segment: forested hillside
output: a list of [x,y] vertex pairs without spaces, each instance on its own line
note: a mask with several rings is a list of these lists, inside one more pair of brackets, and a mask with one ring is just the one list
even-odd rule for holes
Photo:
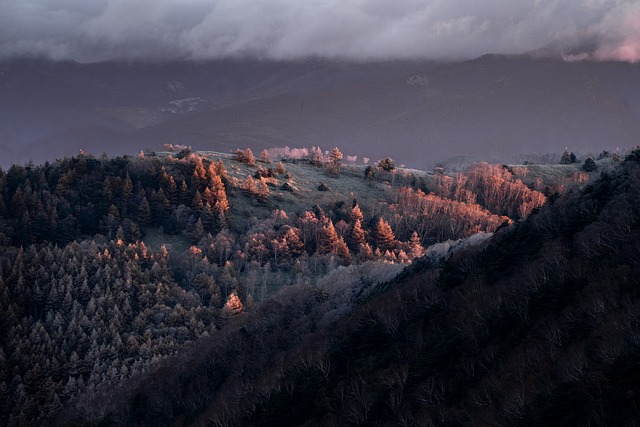
[[[461,249],[442,262],[428,256],[413,264],[394,280],[378,286],[347,281],[331,285],[287,287],[255,310],[236,317],[224,329],[201,339],[151,368],[148,372],[121,383],[117,391],[100,386],[73,401],[73,410],[60,410],[54,419],[56,424],[213,425],[589,425],[632,425],[638,418],[638,358],[640,307],[637,278],[640,273],[640,151],[633,151],[613,173],[604,173],[594,183],[556,198],[525,220],[499,230],[492,239]],[[347,294],[358,296],[338,315],[329,316],[331,304],[344,304]]]
[[[563,189],[527,175],[527,169],[477,164],[465,173],[448,175],[442,171],[428,174],[397,169],[390,158],[363,169],[343,160],[338,148],[326,153],[317,148],[266,152],[256,158],[247,148],[230,155],[182,151],[114,158],[96,158],[85,154],[42,165],[14,166],[0,173],[0,419],[9,425],[23,425],[80,403],[69,402],[123,384],[123,405],[129,405],[129,392],[165,376],[156,373],[176,364],[173,354],[182,361],[199,354],[205,359],[188,362],[187,376],[199,372],[199,363],[216,363],[212,383],[207,376],[205,397],[184,396],[190,407],[159,405],[192,422],[221,396],[215,391],[233,377],[242,383],[263,376],[268,388],[295,373],[281,363],[303,351],[311,377],[315,378],[313,366],[323,365],[323,387],[337,385],[346,361],[328,352],[337,338],[328,336],[312,342],[309,334],[356,333],[348,329],[362,324],[362,304],[370,297],[384,302],[381,313],[394,335],[403,329],[416,305],[403,300],[404,284],[392,296],[376,297],[376,283],[388,281],[426,252],[434,264],[453,243],[439,247],[432,244],[483,234],[471,241],[479,242],[498,229],[523,220]],[[154,412],[124,415],[107,399],[90,399],[103,402],[113,414],[82,404],[87,411],[72,416],[111,420],[160,416]],[[251,424],[275,411],[268,400],[259,412],[257,406],[240,418]],[[568,165],[562,182],[568,188],[584,181],[575,166]],[[460,275],[452,263],[443,277],[435,270],[424,273],[442,279]],[[546,209],[533,218],[546,218],[545,227],[558,227],[558,223]],[[271,377],[263,363],[283,371]],[[237,376],[238,372],[255,372],[256,378]],[[392,314],[403,305],[407,315]],[[514,230],[530,228],[530,220]],[[219,350],[227,355],[208,357]],[[375,337],[376,348],[384,339]],[[467,269],[480,263],[472,260]]]

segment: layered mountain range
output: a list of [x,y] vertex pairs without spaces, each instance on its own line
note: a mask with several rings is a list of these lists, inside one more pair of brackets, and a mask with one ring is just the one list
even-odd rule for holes
[[79,152],[121,154],[146,149],[154,150],[165,144],[182,144],[198,149],[226,152],[239,147],[251,147],[256,151],[266,147],[341,147],[350,154],[378,158],[389,156],[409,166],[423,168],[433,164],[434,160],[461,155],[504,156],[525,152],[559,152],[567,146],[574,152],[634,146],[640,137],[640,66],[616,62],[569,62],[550,57],[486,55],[470,61],[447,63],[421,61],[353,62],[321,60],[288,61],[224,60],[207,62],[138,63],[108,62],[87,64],[33,60],[17,60],[0,63],[0,146],[4,152],[0,163],[5,169],[12,163],[38,162]]

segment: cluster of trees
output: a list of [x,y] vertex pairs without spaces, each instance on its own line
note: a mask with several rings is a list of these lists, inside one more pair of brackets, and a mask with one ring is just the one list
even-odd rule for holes
[[[169,425],[175,420],[194,425],[467,425],[631,425],[637,420],[640,401],[639,347],[640,341],[640,297],[636,280],[640,265],[640,151],[636,151],[613,176],[606,174],[582,191],[568,193],[479,246],[461,250],[442,264],[415,263],[394,282],[375,288],[365,286],[362,299],[352,299],[354,306],[334,315],[340,322],[324,322],[334,294],[309,286],[290,287],[252,313],[238,319],[237,327],[200,341],[197,349],[187,349],[164,361],[146,375],[123,382],[117,392],[99,388],[51,420],[59,425],[88,422]],[[360,295],[350,282],[349,293]]]
[[545,195],[539,191],[531,189],[520,180],[509,168],[499,165],[492,165],[481,162],[472,165],[466,173],[459,173],[454,177],[441,174],[437,176],[436,187],[433,192],[441,197],[472,205],[476,203],[496,215],[503,215],[515,220],[526,218],[533,210],[543,205],[546,201]]
[[225,214],[229,209],[225,185],[226,171],[222,162],[211,162],[199,156],[191,156],[189,161],[162,162],[159,158],[115,158],[109,160],[80,155],[73,158],[67,158],[55,164],[13,166],[5,173],[0,170],[0,236],[13,244],[26,244],[47,241],[66,244],[80,237],[101,234],[110,239],[118,236],[129,242],[137,241],[142,236],[141,226],[162,226],[165,232],[172,233],[203,227],[204,231],[217,232],[223,227]]
[[25,248],[0,247],[0,340],[3,344],[0,351],[0,420],[9,425],[24,425],[66,405],[69,400],[98,385],[113,385],[122,380],[148,370],[150,365],[199,337],[207,335],[225,320],[225,303],[233,305],[233,294],[238,292],[230,286],[218,286],[212,275],[201,274],[193,278],[189,287],[177,285],[166,249],[154,253],[142,243],[130,244],[115,241],[99,243],[87,240],[60,247],[50,244]]
[[[358,283],[376,284],[375,271],[384,277],[423,255],[427,245],[450,239],[460,239],[481,231],[491,232],[514,219],[523,219],[544,202],[544,195],[528,188],[502,167],[481,164],[454,178],[437,175],[433,192],[427,193],[425,180],[397,170],[390,159],[385,159],[368,175],[358,177],[384,181],[389,200],[374,200],[361,205],[354,199],[310,207],[300,206],[294,211],[272,210],[270,216],[253,216],[233,201],[248,198],[264,211],[276,206],[268,186],[275,186],[281,176],[290,179],[281,162],[273,171],[270,152],[263,152],[257,162],[250,149],[237,151],[232,166],[247,177],[242,181],[229,175],[222,160],[213,161],[184,147],[177,158],[148,156],[97,159],[83,154],[51,164],[16,166],[0,173],[0,398],[0,421],[19,426],[58,410],[85,390],[96,390],[149,371],[152,364],[215,330],[236,314],[252,308],[285,285],[294,284],[319,299],[318,289],[340,278]],[[341,173],[343,154],[336,148],[325,154],[316,147],[301,153],[310,164],[323,165],[332,176]],[[334,299],[324,307],[333,314],[317,312],[318,322],[344,317],[355,304],[352,300],[344,304]],[[188,249],[148,248],[143,241],[151,232]],[[360,288],[351,293],[362,296]]]

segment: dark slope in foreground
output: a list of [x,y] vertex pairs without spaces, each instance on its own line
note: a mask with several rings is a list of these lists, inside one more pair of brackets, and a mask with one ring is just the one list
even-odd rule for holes
[[311,288],[291,287],[256,312],[236,319],[238,325],[201,341],[148,374],[124,385],[120,390],[86,396],[77,402],[76,409],[59,415],[56,424],[205,425],[633,425],[640,417],[640,287],[640,151],[633,152],[613,175],[605,175],[584,190],[561,197],[524,222],[502,231],[482,247],[464,250],[440,267],[417,263],[394,282],[363,293],[359,306],[334,324],[327,315],[333,297]]

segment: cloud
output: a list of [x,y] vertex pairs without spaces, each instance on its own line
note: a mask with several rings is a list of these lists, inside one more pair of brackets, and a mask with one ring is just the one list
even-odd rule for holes
[[541,48],[567,52],[573,57],[640,61],[640,2],[634,0],[401,0],[227,0],[0,0],[0,57],[31,55],[88,62],[110,59],[205,59],[240,56],[286,59],[313,56],[357,58],[361,59],[412,58],[456,59],[473,57],[486,53],[521,53]]

